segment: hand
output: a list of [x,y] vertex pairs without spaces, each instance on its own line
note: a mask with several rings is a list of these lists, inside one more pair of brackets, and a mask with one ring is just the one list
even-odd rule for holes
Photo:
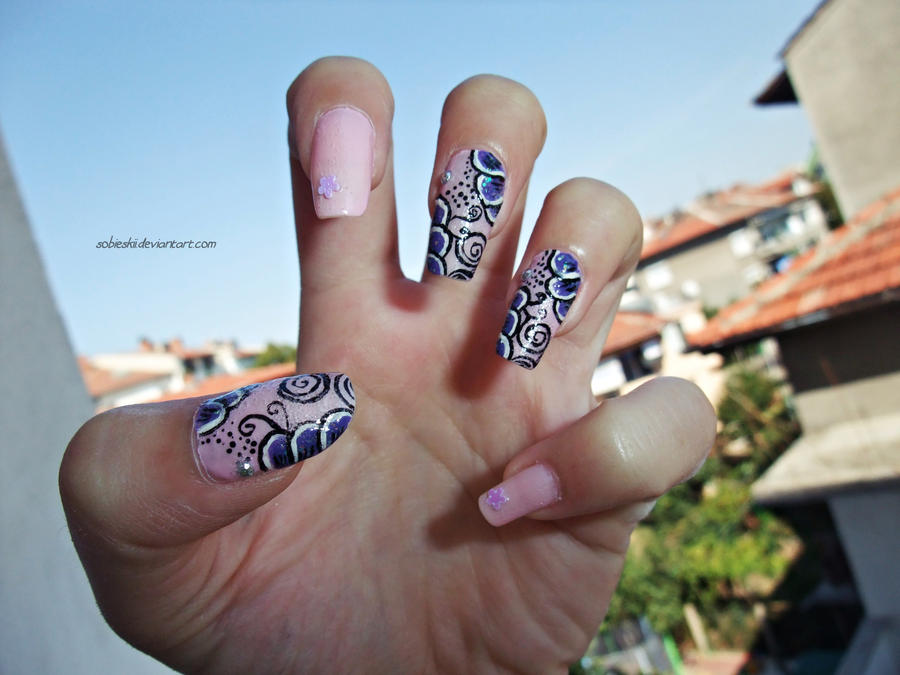
[[340,372],[350,377],[356,394],[337,423],[310,436],[309,455],[335,442],[323,455],[296,464],[284,438],[299,438],[289,414],[243,430],[249,477],[238,476],[237,459],[214,443],[226,412],[234,425],[252,406],[274,400],[277,383],[209,404],[197,415],[199,399],[112,409],[88,421],[71,441],[60,472],[61,491],[74,540],[106,619],[123,638],[178,670],[215,673],[348,672],[560,672],[581,656],[601,621],[619,576],[631,531],[659,495],[697,470],[713,441],[716,423],[710,404],[694,385],[664,377],[598,407],[587,387],[627,280],[640,258],[642,223],[630,200],[609,185],[590,179],[569,180],[549,193],[516,275],[511,279],[530,172],[545,138],[545,119],[534,94],[515,82],[493,76],[476,76],[453,89],[444,106],[428,203],[436,209],[427,269],[421,283],[405,279],[398,264],[391,143],[392,95],[377,69],[355,59],[328,58],[308,66],[288,91],[291,166],[302,279],[299,373]]

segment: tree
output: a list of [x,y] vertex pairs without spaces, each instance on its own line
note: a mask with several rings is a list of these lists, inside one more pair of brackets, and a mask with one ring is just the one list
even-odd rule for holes
[[289,345],[280,345],[272,343],[268,343],[265,348],[256,358],[254,362],[254,367],[259,367],[281,363],[291,363],[296,361],[296,348]]

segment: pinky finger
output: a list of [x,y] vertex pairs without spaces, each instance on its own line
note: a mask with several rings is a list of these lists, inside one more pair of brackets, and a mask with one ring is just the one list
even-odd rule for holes
[[694,473],[704,461],[715,438],[716,420],[713,408],[699,388],[689,382],[674,378],[657,378],[626,396],[606,402],[564,430],[520,452],[506,467],[503,481],[479,497],[479,508],[490,525],[501,526],[524,516],[542,520],[553,520],[593,514],[656,498]]

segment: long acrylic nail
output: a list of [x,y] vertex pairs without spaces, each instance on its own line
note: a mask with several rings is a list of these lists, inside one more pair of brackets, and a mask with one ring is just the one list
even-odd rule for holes
[[480,510],[487,522],[494,526],[500,526],[550,505],[560,500],[561,496],[558,479],[554,472],[544,464],[535,464],[519,472],[481,495],[478,501]]
[[502,206],[506,179],[504,167],[496,156],[485,150],[462,150],[453,155],[439,179],[441,184],[434,206],[426,268],[433,274],[464,280],[471,279],[480,261],[490,233]]
[[331,445],[347,429],[355,409],[355,394],[349,377],[340,373],[316,373],[296,375],[259,384],[252,384],[209,400],[201,404],[194,416],[192,442],[195,454],[203,471],[214,479],[231,480],[250,476],[257,472],[283,468],[317,455]]
[[539,362],[550,340],[564,320],[575,297],[582,280],[581,269],[575,256],[562,250],[553,249],[540,252],[521,276],[522,283],[513,298],[496,345],[498,355],[528,369],[533,369]]
[[349,107],[339,107],[324,113],[317,121],[311,146],[310,173],[314,206],[317,216],[321,219],[343,216],[360,216],[366,211],[370,192],[373,167],[375,132],[370,120],[362,113]]

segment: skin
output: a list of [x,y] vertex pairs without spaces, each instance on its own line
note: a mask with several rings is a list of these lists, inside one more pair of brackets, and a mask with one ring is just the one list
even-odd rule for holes
[[[125,407],[93,417],[72,439],[61,466],[60,487],[73,538],[107,621],[124,639],[178,670],[211,673],[264,672],[561,672],[581,656],[602,619],[618,580],[632,529],[658,496],[699,468],[713,441],[716,417],[704,395],[691,383],[662,377],[621,398],[598,406],[589,393],[589,381],[625,285],[639,258],[642,223],[632,203],[613,187],[591,179],[570,180],[549,193],[518,272],[540,249],[565,248],[579,256],[585,278],[571,312],[536,369],[530,372],[495,356],[494,343],[517,280],[512,277],[528,178],[547,131],[538,99],[520,84],[494,76],[474,77],[455,88],[444,105],[428,208],[447,159],[459,148],[487,148],[502,159],[508,178],[504,205],[475,278],[467,283],[426,274],[420,283],[403,278],[398,262],[390,128],[393,104],[388,84],[372,65],[355,59],[327,58],[311,64],[289,88],[290,154],[302,281],[298,372],[340,371],[352,376],[359,402],[351,427],[331,449],[301,465],[232,483],[211,483],[198,471],[190,445],[191,417],[201,399]],[[350,105],[368,114],[377,132],[372,192],[363,217],[317,220],[306,171],[316,117],[338,105]],[[488,526],[478,511],[477,497],[502,479],[538,461],[558,475],[562,501],[501,528]]]

